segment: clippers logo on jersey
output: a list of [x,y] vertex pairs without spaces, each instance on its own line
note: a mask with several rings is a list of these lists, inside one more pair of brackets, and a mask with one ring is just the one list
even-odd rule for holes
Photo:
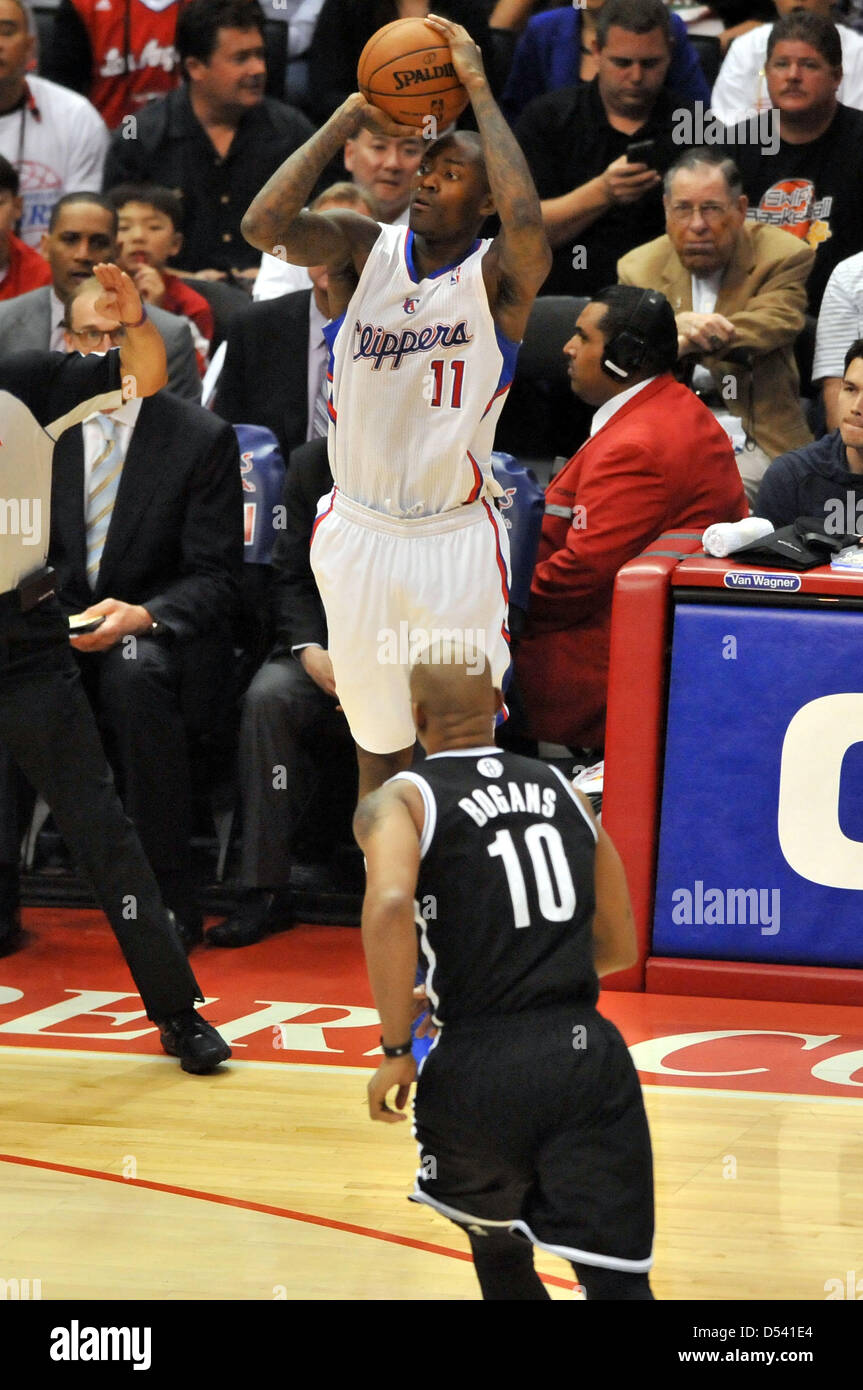
[[154,39],[150,39],[143,47],[138,57],[131,53],[125,58],[116,46],[109,49],[99,70],[99,75],[103,77],[113,77],[148,68],[160,68],[167,73],[173,72],[178,60],[177,50],[172,46],[162,46]]
[[502,777],[504,770],[503,765],[498,759],[491,757],[482,757],[477,764],[477,769],[483,776],[497,778]]
[[398,334],[386,331],[383,327],[355,322],[353,360],[369,359],[374,361],[373,370],[378,371],[388,358],[392,369],[397,371],[404,357],[437,349],[445,349],[466,345],[473,341],[473,336],[468,330],[467,321],[463,319],[455,324],[438,323],[426,326],[418,332],[407,328]]
[[410,314],[414,313],[419,302],[419,298],[406,298],[403,305],[403,309],[405,313]]
[[833,200],[832,195],[816,198],[815,188],[811,180],[803,178],[794,178],[777,182],[763,194],[757,209],[750,209],[750,219],[780,227],[801,239],[815,249],[832,235],[829,220]]

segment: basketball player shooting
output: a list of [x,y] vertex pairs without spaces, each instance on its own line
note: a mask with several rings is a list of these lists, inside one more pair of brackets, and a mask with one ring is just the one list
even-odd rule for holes
[[[409,662],[442,631],[459,634],[465,650],[483,649],[499,687],[508,665],[508,547],[490,463],[494,431],[533,301],[552,264],[537,194],[523,156],[490,92],[479,49],[463,27],[430,15],[427,26],[450,44],[452,66],[470,98],[480,132],[453,132],[432,140],[416,175],[407,228],[383,225],[346,209],[309,214],[303,207],[327,164],[362,125],[397,137],[418,132],[393,122],[359,93],[352,94],[321,129],[287,160],[252,202],[241,227],[251,244],[299,265],[328,265],[330,322],[324,332],[330,346],[329,457],[335,488],[320,504],[312,540],[311,563],[327,615],[329,648],[338,696],[357,746],[360,797],[411,762],[414,735],[409,692]],[[477,239],[484,220],[496,210],[501,228],[494,240]],[[437,134],[430,117],[424,135]]]
[[[354,832],[367,858],[367,884],[361,925],[368,972],[382,1027],[383,1060],[367,1088],[371,1119],[395,1124],[418,1070],[411,1054],[418,915],[432,1023],[441,1031],[419,1071],[413,1116],[421,1154],[413,1196],[466,1229],[484,1299],[540,1300],[549,1297],[533,1266],[532,1244],[570,1261],[589,1299],[651,1300],[648,1278],[653,1232],[652,1157],[639,1080],[620,1032],[597,1011],[598,976],[627,967],[635,959],[635,935],[623,864],[586,803],[559,772],[543,763],[496,749],[492,738],[501,698],[487,666],[479,673],[445,658],[415,666],[411,681],[416,730],[428,756],[416,771],[404,771],[358,806]],[[387,1096],[395,1088],[395,1111],[387,1105]]]

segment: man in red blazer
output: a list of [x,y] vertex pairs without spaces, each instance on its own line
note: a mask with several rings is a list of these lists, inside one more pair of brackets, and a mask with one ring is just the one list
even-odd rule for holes
[[565,348],[573,392],[596,409],[589,438],[547,487],[544,522],[533,580],[527,626],[516,655],[517,675],[530,737],[576,748],[599,748],[603,746],[613,583],[618,570],[665,530],[701,530],[713,522],[738,520],[749,514],[729,438],[699,399],[670,375],[677,361],[678,339],[673,310],[661,293],[618,284],[598,294],[583,311]]

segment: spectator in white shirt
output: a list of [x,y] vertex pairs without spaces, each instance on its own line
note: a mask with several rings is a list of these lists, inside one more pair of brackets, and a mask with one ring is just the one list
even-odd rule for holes
[[812,372],[813,383],[820,385],[828,432],[839,426],[839,396],[845,369],[845,356],[850,344],[863,337],[863,252],[839,261],[829,278],[822,301],[817,324],[816,341]]
[[102,182],[102,169],[108,142],[108,130],[95,108],[83,96],[27,71],[35,55],[36,31],[32,12],[24,0],[0,0],[0,151],[18,171],[23,204],[20,237],[27,244],[38,249],[55,204],[67,191],[100,191]]
[[[764,71],[771,24],[762,24],[734,40],[723,62],[712,93],[711,110],[728,127],[772,106]],[[837,93],[838,102],[848,106],[863,110],[863,36],[841,24],[837,25],[842,48],[842,80]],[[834,16],[830,0],[773,0],[779,17],[784,18],[795,10],[808,10],[829,20]]]

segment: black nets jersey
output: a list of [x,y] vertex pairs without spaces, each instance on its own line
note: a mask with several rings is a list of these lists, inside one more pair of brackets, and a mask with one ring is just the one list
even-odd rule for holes
[[494,748],[442,752],[426,759],[419,771],[399,774],[415,784],[423,796],[425,814],[417,892],[417,923],[427,967],[426,988],[435,1022],[441,1024],[571,1003],[595,1005],[600,990],[593,962],[595,826],[563,775],[543,763]]

